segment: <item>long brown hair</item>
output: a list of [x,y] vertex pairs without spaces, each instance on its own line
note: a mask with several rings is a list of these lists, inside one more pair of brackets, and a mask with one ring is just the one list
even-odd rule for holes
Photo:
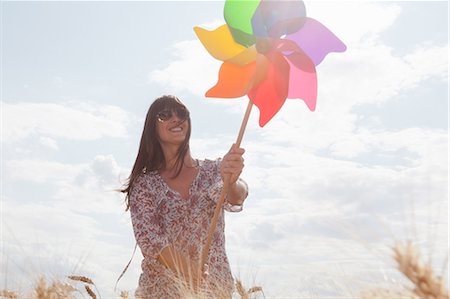
[[[151,105],[147,113],[137,156],[130,175],[121,192],[126,193],[125,204],[126,202],[126,211],[130,208],[129,197],[132,186],[135,180],[140,174],[165,168],[166,164],[165,158],[162,149],[160,145],[160,141],[156,126],[157,118],[157,114],[165,109],[172,110],[181,106],[187,110],[187,108],[177,97],[170,95],[165,95],[156,99]],[[190,116],[186,120],[189,124],[185,139],[178,150],[175,166],[177,171],[174,177],[175,178],[179,175],[182,169],[185,155],[189,150],[189,142],[191,131],[191,125]]]

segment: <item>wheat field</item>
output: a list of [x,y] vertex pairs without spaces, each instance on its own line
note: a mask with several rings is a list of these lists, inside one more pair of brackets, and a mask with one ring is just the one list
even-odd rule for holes
[[[448,286],[446,286],[443,273],[439,273],[432,267],[430,263],[425,262],[416,245],[410,241],[403,242],[398,242],[391,248],[392,258],[396,265],[397,270],[405,279],[405,283],[394,286],[390,288],[379,288],[375,286],[363,291],[354,298],[369,299],[449,299]],[[6,289],[0,290],[0,298],[7,298],[14,299],[18,298],[43,299],[67,299],[84,298],[101,299],[101,295],[93,280],[88,277],[72,275],[60,280],[52,281],[47,281],[42,277],[38,279],[33,289],[21,294],[13,290]],[[236,279],[235,292],[233,298],[247,299],[256,298],[265,298],[263,287],[259,286],[246,287],[241,280]],[[179,282],[180,289],[185,299],[206,299],[212,296],[210,292],[196,291],[188,285]],[[135,298],[129,291],[119,291],[116,297],[124,299]],[[216,290],[214,294],[214,298],[222,299],[224,297],[220,295],[220,290]]]

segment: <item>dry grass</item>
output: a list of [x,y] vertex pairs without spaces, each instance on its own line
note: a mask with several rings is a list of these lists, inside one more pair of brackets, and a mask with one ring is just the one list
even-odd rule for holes
[[[226,289],[217,288],[203,289],[198,290],[185,283],[180,282],[182,281],[177,281],[178,291],[182,294],[184,299],[209,299],[213,298],[218,299],[229,299],[230,297],[229,291]],[[237,279],[236,282],[236,291],[241,299],[247,299],[256,298],[255,294],[259,292],[263,294],[261,287],[253,287],[246,290],[243,285],[241,281]]]
[[[387,289],[377,288],[365,291],[360,296],[360,298],[367,299],[448,299],[449,294],[442,276],[436,274],[430,263],[425,263],[422,258],[418,249],[411,241],[406,242],[398,242],[392,247],[393,254],[393,258],[397,264],[397,269],[410,283]],[[82,291],[71,284],[58,281],[49,283],[42,277],[38,280],[32,293],[22,297],[10,290],[0,290],[0,298],[64,299],[75,299],[74,294],[79,293],[85,299],[84,291],[91,299],[97,299],[100,295],[94,283],[90,278],[82,276],[67,276],[72,281],[83,284],[84,290]],[[185,299],[207,299],[211,298],[211,290],[195,290],[187,284],[179,282],[178,286],[180,291]],[[255,298],[259,294],[264,295],[262,288],[258,286],[246,289],[240,280],[236,280],[236,293],[243,299],[248,299]],[[213,294],[213,298],[229,298],[229,294],[225,290],[214,289]],[[131,298],[126,290],[120,293],[120,298],[125,299]],[[95,287],[96,293],[91,289],[91,286]]]
[[448,291],[445,288],[443,277],[436,275],[433,270],[431,264],[423,262],[418,250],[410,241],[405,243],[398,243],[393,247],[394,254],[394,258],[396,261],[398,266],[398,270],[406,276],[414,285],[414,287],[411,291],[420,298],[429,299],[449,299]]
[[[50,283],[43,277],[40,277],[37,281],[34,288],[30,293],[20,297],[17,293],[10,290],[0,290],[0,298],[9,298],[13,299],[17,298],[36,299],[76,299],[75,294],[81,294],[82,297],[85,298],[82,291],[71,284],[60,281],[54,281]],[[85,290],[88,295],[93,299],[97,299],[97,296],[93,290],[88,285],[92,285],[96,288],[92,280],[86,277],[82,276],[68,276],[69,279],[75,281],[82,282]],[[125,299],[129,297],[121,297]]]
[[13,299],[18,298],[18,295],[14,292],[7,290],[0,290],[0,298],[4,298]]
[[74,281],[78,281],[93,285],[95,285],[91,279],[87,277],[83,276],[77,276],[71,275],[73,276],[68,276],[69,279]]
[[381,299],[392,298],[401,299],[405,298],[416,299],[448,299],[449,297],[448,290],[446,290],[444,280],[442,276],[436,275],[430,263],[423,262],[422,258],[416,246],[410,241],[408,241],[403,243],[398,241],[392,249],[393,253],[393,258],[397,264],[397,269],[411,282],[411,286],[401,286],[401,288],[397,290],[391,289],[375,289],[367,291],[362,294],[362,298],[367,299]]
[[39,299],[70,299],[74,298],[73,293],[79,291],[75,287],[69,284],[56,281],[48,285],[45,279],[42,276],[38,281],[36,285],[32,294],[32,298]]
[[237,293],[241,296],[241,299],[250,299],[252,295],[259,292],[263,294],[264,297],[264,294],[262,288],[263,287],[257,286],[253,287],[246,290],[242,283],[239,279],[236,279],[236,289]]
[[73,276],[68,276],[69,279],[75,281],[81,282],[84,283],[84,288],[88,295],[93,299],[97,299],[97,295],[95,293],[90,287],[89,285],[90,285],[94,286],[100,298],[100,294],[95,284],[90,278],[83,276],[79,276],[71,275]]
[[87,285],[85,285],[85,289],[92,299],[97,299],[97,297],[90,287]]

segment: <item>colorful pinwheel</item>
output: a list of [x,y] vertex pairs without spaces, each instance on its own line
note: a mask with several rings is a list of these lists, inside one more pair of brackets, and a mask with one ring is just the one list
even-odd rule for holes
[[197,26],[194,29],[199,39],[210,54],[223,62],[220,69],[218,83],[205,93],[207,97],[226,98],[234,98],[247,95],[252,103],[256,105],[260,111],[259,123],[262,128],[280,109],[287,98],[301,98],[310,110],[314,112],[316,105],[317,87],[316,67],[329,52],[344,52],[346,47],[332,32],[319,22],[311,18],[306,17],[306,11],[303,1],[293,0],[272,1],[264,0],[226,0],[224,10],[225,24],[210,32]]

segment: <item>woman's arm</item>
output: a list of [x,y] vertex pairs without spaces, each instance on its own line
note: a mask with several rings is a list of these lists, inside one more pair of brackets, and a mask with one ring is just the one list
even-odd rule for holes
[[157,258],[160,253],[169,243],[164,230],[161,225],[158,215],[156,200],[151,192],[147,181],[144,175],[140,175],[135,180],[131,189],[129,200],[130,200],[130,211],[133,228],[136,240],[141,250],[144,257],[153,259]]
[[246,183],[240,179],[239,178],[236,182],[229,187],[227,198],[227,202],[232,205],[236,205],[238,206],[242,205],[248,194],[248,189]]
[[223,158],[220,165],[220,172],[223,182],[228,175],[230,178],[230,184],[227,197],[227,202],[232,205],[242,205],[244,201],[248,194],[248,189],[246,183],[239,178],[240,175],[244,167],[244,160],[243,155],[246,151],[242,148],[238,148],[234,143],[230,150]]

